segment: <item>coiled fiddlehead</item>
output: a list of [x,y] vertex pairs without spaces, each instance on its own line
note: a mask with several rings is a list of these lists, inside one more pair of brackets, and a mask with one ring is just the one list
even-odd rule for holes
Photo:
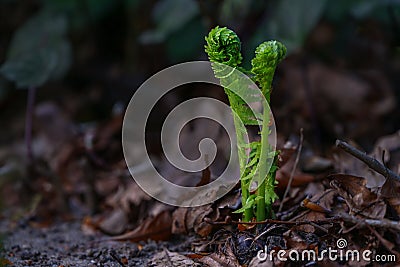
[[259,85],[269,104],[270,99],[271,87],[274,74],[276,68],[279,62],[285,57],[286,53],[286,47],[281,43],[277,41],[268,41],[261,44],[256,48],[255,53],[255,58],[253,58],[251,62],[252,66],[251,72],[255,74],[253,78]]
[[211,62],[221,63],[229,66],[234,68],[241,64],[242,60],[241,49],[241,42],[236,33],[229,29],[225,27],[221,28],[217,26],[217,27],[211,30],[209,34],[206,38],[207,45],[205,46],[205,50],[208,55]]

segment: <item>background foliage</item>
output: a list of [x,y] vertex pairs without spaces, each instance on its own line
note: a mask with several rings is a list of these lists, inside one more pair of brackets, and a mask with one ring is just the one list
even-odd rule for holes
[[[71,93],[82,94],[89,102],[86,109],[76,113],[76,120],[87,121],[105,117],[116,103],[126,103],[140,83],[157,71],[173,64],[190,60],[207,60],[203,51],[205,34],[216,25],[228,26],[237,32],[242,40],[245,66],[250,67],[249,59],[253,57],[255,46],[265,40],[278,39],[288,47],[289,59],[300,60],[302,64],[315,60],[329,66],[356,70],[370,68],[383,68],[394,85],[398,79],[395,74],[399,60],[400,28],[400,0],[361,0],[347,1],[303,0],[299,1],[283,0],[264,1],[256,0],[243,1],[235,0],[214,1],[174,0],[143,1],[137,0],[62,0],[58,1],[46,0],[23,1],[19,0],[2,0],[0,12],[3,22],[0,28],[2,36],[0,43],[0,104],[6,107],[15,100],[22,108],[25,100],[23,92],[17,92],[12,89],[46,85],[38,98],[61,98]],[[397,122],[399,118],[394,115]]]

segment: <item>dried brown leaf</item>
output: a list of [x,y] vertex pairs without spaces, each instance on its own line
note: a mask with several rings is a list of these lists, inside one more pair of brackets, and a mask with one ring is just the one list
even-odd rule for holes
[[[325,219],[326,217],[324,213],[314,211],[310,210],[309,212],[308,210],[302,213],[293,220],[298,221],[316,221]],[[306,224],[302,225],[293,227],[293,230],[295,230],[313,233],[316,231],[316,227],[310,224]]]
[[198,260],[198,261],[211,267],[241,267],[229,244],[224,248],[224,252],[220,251],[215,252]]
[[115,208],[119,207],[123,207],[121,208],[128,213],[130,210],[130,205],[132,204],[136,206],[140,206],[141,205],[143,201],[148,201],[152,198],[142,190],[136,183],[132,182],[131,184],[130,182],[127,188],[120,187],[118,191],[113,195],[108,197],[106,201],[106,203],[110,206]]
[[288,248],[289,248],[293,250],[301,251],[309,248],[309,244],[294,231],[290,230],[283,234],[284,237]]
[[334,199],[337,191],[330,189],[326,190],[322,190],[318,191],[314,194],[312,194],[310,201],[319,205],[325,209],[326,210],[332,210],[332,206],[334,203]]
[[346,174],[334,174],[329,176],[331,180],[331,185],[337,192],[346,202],[350,209],[354,213],[359,213],[367,217],[375,219],[380,219],[384,217],[386,212],[386,205],[384,201],[378,197],[379,196],[366,187],[367,182],[365,178]]
[[208,223],[204,222],[204,217],[205,218],[213,212],[212,204],[191,208],[179,208],[175,210],[172,216],[173,217],[172,222],[172,233],[177,234],[186,234],[190,232],[190,231],[194,231],[198,234],[202,236],[206,236],[210,233],[212,229],[212,225]]
[[166,210],[154,217],[149,217],[145,219],[142,223],[140,223],[138,227],[131,231],[127,233],[117,236],[111,238],[111,240],[116,240],[120,241],[125,240],[129,240],[133,242],[145,241],[149,239],[156,240],[168,240],[171,235],[171,229],[172,219],[170,211]]

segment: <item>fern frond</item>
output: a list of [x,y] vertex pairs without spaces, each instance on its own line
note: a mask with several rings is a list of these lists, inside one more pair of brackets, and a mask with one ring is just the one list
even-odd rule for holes
[[277,41],[268,41],[261,44],[256,48],[255,55],[251,62],[252,66],[251,72],[254,73],[254,80],[257,81],[264,95],[269,103],[270,96],[272,83],[273,78],[276,67],[281,60],[285,57],[286,53],[286,47],[281,43]]
[[[254,114],[253,112],[246,103],[253,103],[259,101],[259,93],[257,87],[255,90],[251,90],[249,80],[249,78],[240,71],[236,71],[238,68],[242,70],[239,66],[242,62],[241,47],[241,43],[239,38],[236,33],[225,27],[220,28],[218,26],[211,30],[209,34],[205,39],[206,41],[205,50],[208,55],[209,59],[212,63],[212,67],[216,78],[220,79],[221,84],[224,88],[229,100],[232,110],[236,112],[245,125],[259,125],[261,114]],[[241,99],[244,95],[245,99]]]
[[205,39],[207,44],[205,46],[205,50],[208,55],[211,62],[215,62],[224,64],[234,68],[241,64],[242,58],[241,51],[241,43],[239,38],[236,33],[229,29],[225,27],[221,28],[218,26],[211,30],[209,34]]

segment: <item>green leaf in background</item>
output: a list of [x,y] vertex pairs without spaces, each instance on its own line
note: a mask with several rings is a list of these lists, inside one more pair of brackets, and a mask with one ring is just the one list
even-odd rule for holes
[[156,25],[155,29],[144,32],[140,37],[140,41],[144,44],[154,43],[158,43],[164,41],[167,37],[183,27],[184,26],[197,15],[199,14],[198,4],[193,0],[160,0],[156,5],[153,11],[153,20]]
[[309,33],[316,25],[323,13],[327,2],[326,0],[283,0],[278,2],[274,9],[274,11],[269,13],[270,17],[266,17],[265,21],[260,25],[251,41],[252,46],[251,51],[252,55],[256,45],[266,40],[275,39],[285,44],[289,54],[302,46]]
[[0,68],[0,73],[10,80],[15,81],[18,88],[25,88],[31,86],[37,87],[43,84],[50,79],[56,79],[64,75],[70,65],[71,57],[71,47],[65,36],[67,29],[67,19],[62,15],[55,15],[44,10],[29,19],[14,35],[11,42],[6,56],[6,60]]

